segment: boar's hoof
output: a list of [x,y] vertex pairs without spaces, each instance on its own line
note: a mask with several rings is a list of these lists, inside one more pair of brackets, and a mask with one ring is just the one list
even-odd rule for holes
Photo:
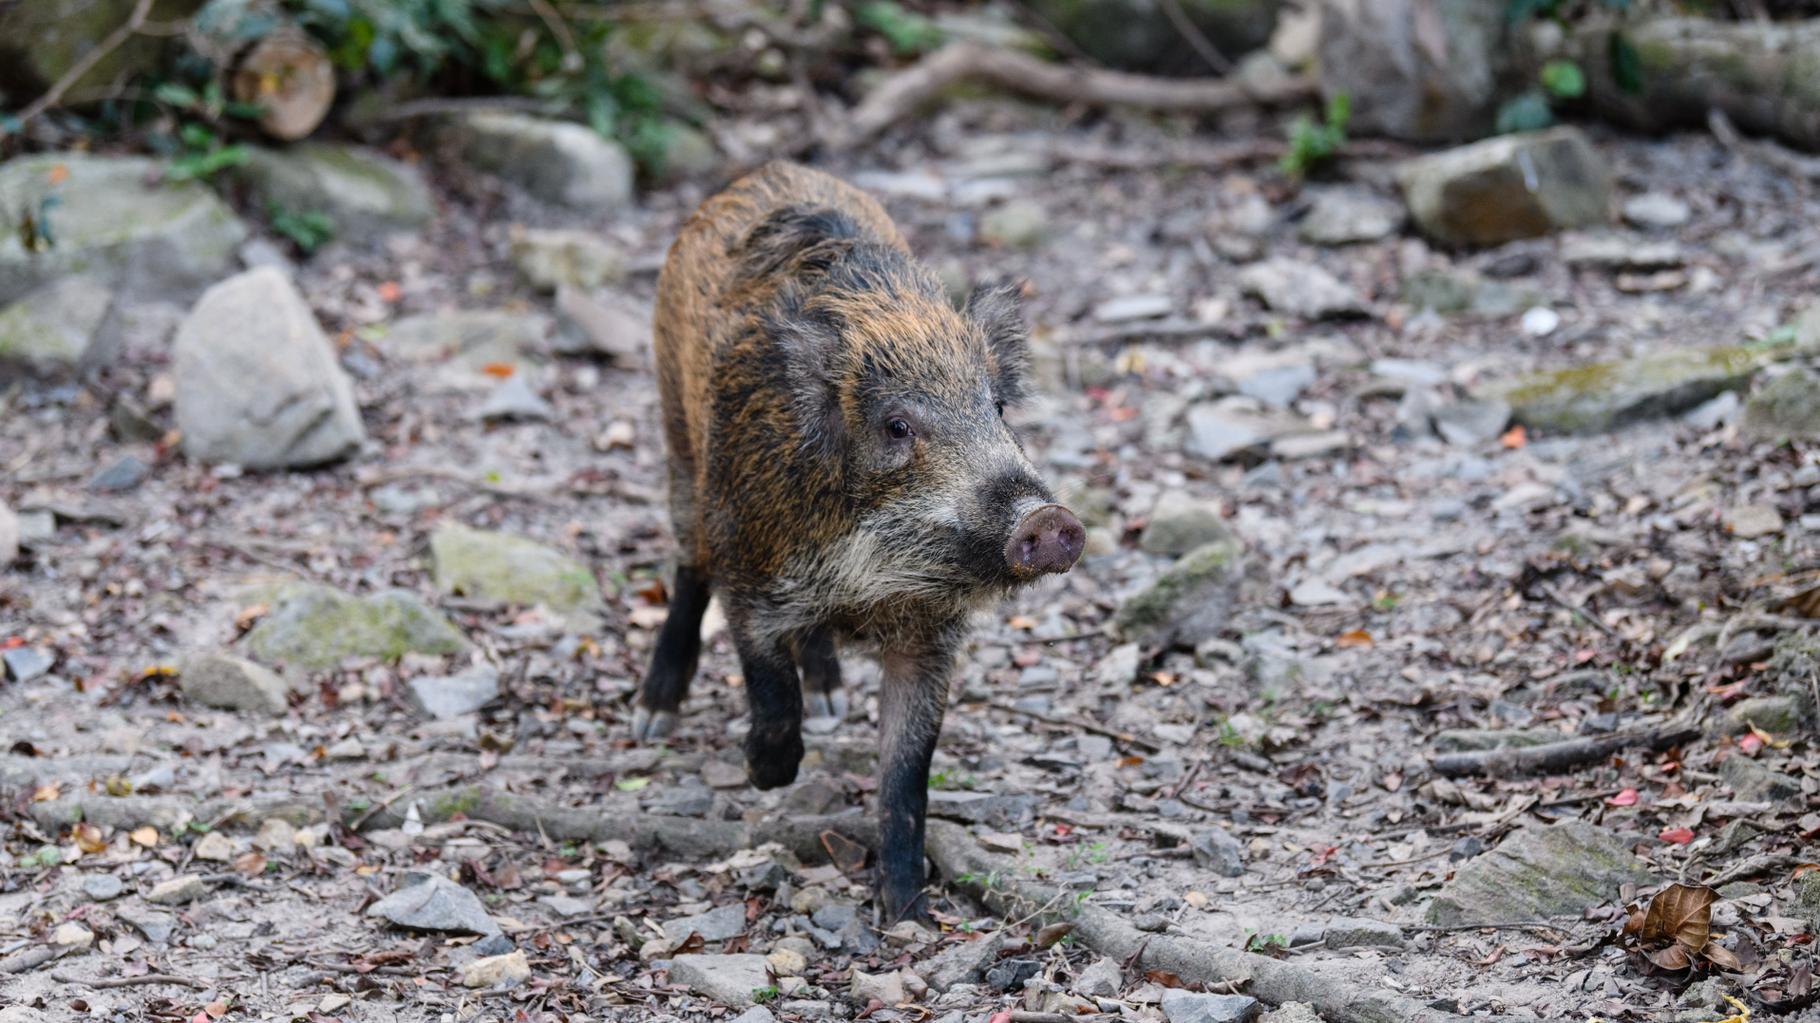
[[830,692],[813,691],[805,694],[805,715],[811,717],[845,719],[850,709],[849,699],[845,691],[837,691]]
[[749,777],[756,788],[766,790],[789,785],[795,781],[804,750],[800,732],[793,721],[789,726],[773,728],[754,727],[747,737],[745,745]]
[[671,733],[675,725],[675,713],[668,711],[654,711],[642,706],[635,707],[632,725],[633,739],[638,742],[650,742],[663,738]]
[[1085,530],[1077,518],[1065,508],[1056,504],[1045,504],[1024,515],[1013,529],[1004,553],[1007,564],[1013,575],[1019,578],[1031,578],[1043,574],[1068,572],[1079,558],[1085,546]]

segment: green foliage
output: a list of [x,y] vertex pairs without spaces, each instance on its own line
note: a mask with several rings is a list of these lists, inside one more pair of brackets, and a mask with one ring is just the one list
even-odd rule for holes
[[189,121],[179,125],[176,137],[180,148],[167,165],[166,177],[172,181],[206,180],[222,170],[243,164],[249,159],[250,151],[244,144],[225,142],[214,128],[201,122]]
[[1583,72],[1576,62],[1563,59],[1557,59],[1546,62],[1538,73],[1541,86],[1552,96],[1561,99],[1573,99],[1581,97],[1586,92],[1586,80]]
[[1609,45],[1609,55],[1612,77],[1620,89],[1629,94],[1635,95],[1642,91],[1642,63],[1640,53],[1622,32],[1612,32]]
[[1318,123],[1305,114],[1299,115],[1290,127],[1288,140],[1289,146],[1281,161],[1281,167],[1285,174],[1299,179],[1336,156],[1346,140],[1345,130],[1350,119],[1351,100],[1349,94],[1342,92],[1331,97],[1324,112],[1324,120]]
[[274,232],[290,240],[306,255],[312,254],[334,236],[334,222],[328,215],[318,211],[290,211],[273,204],[268,209],[269,224]]
[[1277,951],[1288,949],[1288,940],[1284,935],[1273,933],[1265,934],[1252,929],[1246,929],[1244,951],[1263,954],[1272,954]]
[[481,39],[483,17],[507,8],[506,0],[291,0],[297,22],[323,42],[334,63],[352,72],[370,71],[382,76],[409,69],[424,77],[435,75],[448,62],[470,56]]
[[51,845],[45,845],[33,853],[20,856],[17,861],[19,867],[26,870],[44,868],[58,865],[63,857],[61,851],[58,847]]
[[919,54],[938,47],[944,40],[944,34],[934,22],[920,14],[907,10],[894,0],[873,0],[860,5],[854,12],[855,21],[860,25],[877,33],[884,38],[899,55],[909,56]]
[[761,1004],[771,1001],[779,997],[780,991],[776,985],[769,985],[752,990],[751,995],[752,1001]]

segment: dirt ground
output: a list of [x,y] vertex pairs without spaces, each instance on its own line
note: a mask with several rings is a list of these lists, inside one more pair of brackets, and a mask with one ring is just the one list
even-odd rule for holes
[[[1782,984],[1813,961],[1795,906],[1796,864],[1812,857],[1820,779],[1811,740],[1769,729],[1745,742],[1723,735],[1726,706],[1766,693],[1763,650],[1721,658],[1716,642],[1779,634],[1737,618],[1820,561],[1820,449],[1743,440],[1732,426],[1659,419],[1591,436],[1530,434],[1459,446],[1398,429],[1406,359],[1445,392],[1533,369],[1770,335],[1815,289],[1815,188],[1695,135],[1657,141],[1595,134],[1623,197],[1653,189],[1688,202],[1686,281],[1665,291],[1621,291],[1613,274],[1565,266],[1558,237],[1451,255],[1403,233],[1338,249],[1298,241],[1294,219],[1327,181],[1293,195],[1270,168],[1109,170],[1068,157],[1103,146],[1144,153],[1164,136],[1141,122],[1072,123],[1027,107],[965,104],[827,168],[875,186],[919,253],[954,278],[1027,277],[1045,395],[1015,416],[1035,460],[1097,531],[1087,559],[982,620],[959,674],[936,762],[934,816],[961,820],[1020,869],[1153,930],[1244,947],[1462,1014],[1541,1019],[1722,1019],[1715,996]],[[811,937],[802,985],[768,1005],[780,1019],[855,1018],[847,970],[912,969],[976,932],[1005,930],[1007,951],[1065,989],[1094,951],[990,912],[948,877],[934,889],[941,940],[851,933],[837,948],[810,932],[869,911],[866,876],[775,852],[787,879],[752,882],[751,857],[697,857],[500,826],[429,794],[471,783],[624,822],[664,814],[715,822],[866,812],[874,758],[875,672],[849,661],[850,719],[811,723],[809,762],[795,787],[761,795],[740,783],[738,667],[716,632],[677,732],[662,751],[631,746],[629,703],[662,612],[653,599],[669,551],[655,391],[646,368],[554,355],[535,372],[556,413],[549,421],[486,423],[471,416],[480,395],[388,353],[382,325],[404,314],[454,308],[546,309],[506,262],[512,225],[597,227],[632,255],[623,295],[648,304],[664,247],[705,186],[655,190],[613,223],[583,224],[434,163],[441,208],[432,228],[367,252],[334,245],[301,265],[296,279],[353,374],[370,442],[350,461],[307,473],[227,474],[110,434],[107,398],[77,385],[22,383],[0,392],[0,502],[57,509],[55,535],[0,578],[0,640],[54,653],[51,672],[0,686],[0,956],[73,921],[93,932],[94,947],[0,978],[0,999],[59,1019],[188,1019],[224,999],[230,1019],[706,1019],[737,1014],[668,982],[666,953],[639,958],[657,923],[731,903],[747,906],[744,932],[705,951],[768,953],[792,933]],[[283,716],[216,711],[184,702],[169,671],[192,650],[230,643],[257,613],[256,585],[290,576],[361,593],[403,587],[436,603],[501,673],[502,697],[476,715],[428,723],[401,696],[407,677],[456,667],[453,661],[356,662],[310,676]],[[1697,883],[1761,857],[1715,918],[1748,972],[1660,972],[1617,939],[1621,897],[1570,918],[1485,929],[1431,924],[1429,902],[1460,865],[1527,823],[1586,820],[1642,856],[1655,880]],[[1209,501],[1248,550],[1251,583],[1221,636],[1193,650],[1131,652],[1107,633],[1113,610],[1170,563],[1137,543],[1161,494]],[[426,565],[429,530],[449,520],[528,536],[586,559],[607,597],[604,623],[579,632],[544,614],[437,595]],[[1232,368],[1268,354],[1314,370],[1293,411],[1345,440],[1305,458],[1208,462],[1184,452],[1186,409],[1230,391]],[[443,873],[477,892],[530,963],[530,980],[499,993],[461,987],[471,939],[402,932],[362,912],[411,870]],[[1557,772],[1440,778],[1429,761],[1461,734],[1518,728],[1571,739],[1690,715],[1707,731],[1666,751],[1630,750]],[[1368,298],[1368,315],[1309,323],[1266,310],[1233,283],[1238,267],[1259,254],[1317,263]],[[1511,313],[1441,316],[1401,301],[1402,281],[1424,270],[1475,271],[1534,293],[1562,322],[1537,338]],[[980,1020],[1027,1002],[986,982],[872,1010],[868,1018]],[[1158,338],[1094,319],[1099,302],[1137,294],[1166,296],[1174,318],[1209,322],[1202,337]],[[158,411],[169,361],[156,326],[105,373],[106,384]],[[1027,249],[980,241],[982,199],[1040,203],[1047,239]],[[1733,794],[1718,763],[1745,754],[1792,781],[1799,794],[1756,803]],[[1151,1019],[1167,978],[1126,971],[1114,1012]],[[151,465],[149,478],[125,494],[96,494],[86,481],[126,452]],[[1227,877],[1185,839],[1213,827],[1234,837],[1243,873]],[[268,815],[294,816],[316,844],[256,851],[252,839]],[[1781,533],[1744,539],[1729,528],[1734,509],[1759,502],[1783,508]],[[180,874],[205,878],[201,899],[155,908],[150,888]],[[1373,920],[1395,924],[1395,941],[1303,941]],[[1389,163],[1358,163],[1342,174],[1389,196]],[[1700,623],[1731,630],[1667,659],[1669,644]],[[124,881],[124,895],[99,900],[85,886],[102,874]],[[92,981],[149,974],[190,982],[102,987]],[[228,838],[228,860],[196,858],[209,833]]]

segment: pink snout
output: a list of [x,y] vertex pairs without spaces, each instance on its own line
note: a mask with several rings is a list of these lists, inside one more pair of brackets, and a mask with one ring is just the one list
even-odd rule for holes
[[1077,518],[1065,507],[1052,503],[1043,505],[1024,515],[1015,526],[1005,549],[1005,560],[1012,574],[1022,580],[1044,574],[1068,572],[1081,556],[1085,543],[1085,530]]

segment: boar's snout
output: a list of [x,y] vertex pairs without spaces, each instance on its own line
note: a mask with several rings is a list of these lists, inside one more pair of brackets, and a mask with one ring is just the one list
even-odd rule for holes
[[1013,529],[1004,553],[1009,570],[1016,578],[1027,579],[1050,573],[1064,573],[1070,570],[1082,554],[1085,543],[1085,528],[1069,510],[1058,504],[1048,503],[1033,509],[1020,518]]

